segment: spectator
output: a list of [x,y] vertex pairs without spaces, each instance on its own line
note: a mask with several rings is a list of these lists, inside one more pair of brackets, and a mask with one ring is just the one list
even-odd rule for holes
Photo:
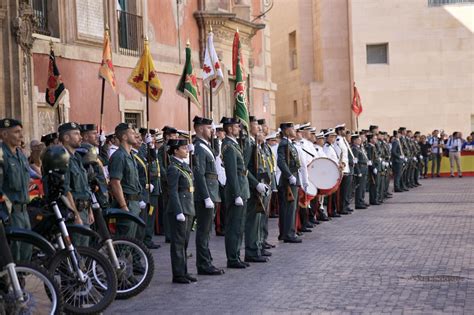
[[461,164],[461,152],[463,144],[462,136],[462,132],[454,132],[453,134],[448,141],[447,146],[449,150],[450,167],[451,177],[454,177],[454,164],[456,163],[458,175],[460,177],[462,177]]
[[463,150],[470,150],[470,151],[474,150],[474,142],[473,137],[471,132],[471,135],[466,138],[466,142],[464,142],[462,149]]
[[41,160],[41,155],[45,146],[44,144],[37,140],[32,140],[30,144],[30,148],[31,152],[29,159],[30,175],[30,177],[34,179],[38,179],[42,178],[41,165],[42,167]]
[[431,159],[431,146],[427,141],[426,135],[422,135],[420,139],[419,145],[421,150],[421,153],[423,157],[423,164],[424,162],[422,177],[426,179],[427,178],[428,166],[428,162],[430,157]]
[[[431,175],[432,179],[436,173],[436,177],[440,177],[440,170],[441,162],[443,154],[444,140],[444,132],[440,137],[439,132],[439,130],[434,130],[431,137],[429,138],[428,142],[431,146],[432,160]],[[435,170],[436,168],[436,172],[435,174]]]

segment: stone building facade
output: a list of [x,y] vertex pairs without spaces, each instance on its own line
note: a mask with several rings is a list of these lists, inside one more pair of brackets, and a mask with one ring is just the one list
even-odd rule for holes
[[[58,122],[58,111],[46,104],[45,97],[50,46],[52,41],[58,67],[67,90],[60,103],[59,115],[62,121],[76,121],[80,123],[99,123],[101,95],[101,80],[97,77],[102,55],[103,32],[106,25],[110,28],[110,32],[117,87],[116,95],[107,84],[105,90],[104,130],[109,133],[121,120],[144,126],[147,121],[144,96],[127,84],[127,79],[138,60],[143,48],[143,37],[148,36],[151,52],[164,90],[161,99],[157,102],[150,101],[150,127],[160,128],[166,124],[182,129],[187,129],[187,101],[176,94],[175,89],[182,71],[185,57],[184,50],[188,38],[191,45],[194,68],[199,78],[207,33],[212,26],[217,53],[222,62],[226,78],[224,87],[214,98],[214,117],[216,121],[223,115],[231,115],[233,111],[233,77],[229,71],[232,65],[232,42],[235,31],[239,30],[243,48],[245,65],[248,73],[249,111],[257,116],[266,118],[274,125],[275,115],[275,96],[276,86],[271,79],[271,60],[270,29],[266,17],[261,15],[269,4],[266,0],[159,0],[0,0],[0,41],[3,45],[0,55],[0,82],[5,88],[0,89],[0,116],[18,117],[24,121],[28,138],[36,138],[55,129]],[[192,115],[208,115],[209,96],[200,81],[200,93],[201,107],[192,106]]]
[[331,127],[344,122],[355,130],[357,123],[351,111],[353,81],[359,89],[364,111],[358,119],[359,129],[366,128],[371,124],[377,124],[390,131],[401,126],[418,129],[423,132],[428,132],[436,128],[451,132],[457,130],[467,133],[474,129],[474,0],[402,0],[380,1],[356,0],[311,0],[303,1],[279,0],[268,15],[272,31],[271,41],[273,78],[279,88],[276,94],[277,122],[291,120],[298,122],[311,121],[319,128]]

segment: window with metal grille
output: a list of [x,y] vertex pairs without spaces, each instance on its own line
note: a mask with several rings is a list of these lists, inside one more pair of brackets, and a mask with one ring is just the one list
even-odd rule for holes
[[136,0],[118,0],[117,20],[118,24],[118,32],[119,52],[124,55],[133,56],[140,56],[143,50],[143,40],[144,36],[143,29],[143,20],[142,16],[138,15],[138,5]]
[[367,48],[367,64],[388,64],[388,43],[384,43],[382,44],[371,44],[366,46]]
[[124,115],[124,117],[125,123],[130,124],[135,128],[140,128],[141,126],[141,115],[140,113],[130,112],[126,112]]
[[431,6],[437,6],[453,4],[472,3],[474,3],[474,0],[428,0],[428,5]]
[[31,5],[33,10],[33,14],[37,23],[36,23],[34,31],[35,33],[59,38],[59,26],[58,5],[58,1],[50,0],[31,0]]

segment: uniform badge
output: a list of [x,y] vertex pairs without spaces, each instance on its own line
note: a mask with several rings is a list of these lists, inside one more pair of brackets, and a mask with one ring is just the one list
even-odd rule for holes
[[189,189],[190,194],[191,193],[194,193],[194,188],[192,185]]
[[9,126],[10,128],[10,122],[8,119],[4,121],[4,126],[8,128]]
[[72,128],[77,128],[76,124],[73,122],[70,123],[70,124]]

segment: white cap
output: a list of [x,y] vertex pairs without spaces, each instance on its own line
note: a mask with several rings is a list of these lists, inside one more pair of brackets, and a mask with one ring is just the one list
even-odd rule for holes
[[278,135],[278,133],[276,132],[274,132],[270,134],[264,139],[267,140],[276,139]]
[[325,133],[323,132],[319,132],[321,133],[316,134],[316,138],[324,138],[325,137]]
[[330,135],[337,135],[334,129],[333,128],[329,128],[331,129],[328,129],[326,133],[324,134],[326,137]]
[[335,129],[341,128],[345,128],[346,124],[344,123],[342,124],[338,124],[340,125],[335,126]]

